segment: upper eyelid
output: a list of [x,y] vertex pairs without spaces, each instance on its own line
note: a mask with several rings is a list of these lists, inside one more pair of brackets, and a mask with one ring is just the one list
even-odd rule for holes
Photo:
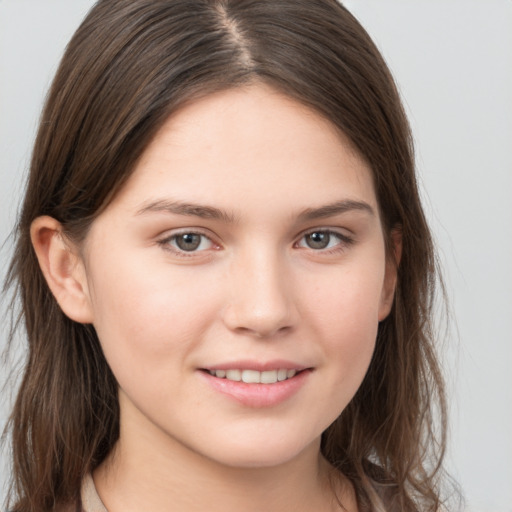
[[201,229],[197,228],[189,229],[191,228],[185,228],[168,231],[164,234],[156,239],[156,243],[167,251],[171,252],[182,257],[194,257],[206,252],[212,248],[199,251],[185,251],[173,246],[170,242],[177,237],[186,234],[196,234],[207,238],[213,246],[213,249],[218,249],[221,244],[215,239],[215,237],[205,232]]
[[313,233],[320,232],[324,232],[340,236],[342,238],[347,239],[351,239],[354,237],[354,233],[350,230],[346,228],[342,228],[328,227],[316,227],[307,229],[302,232],[297,236],[297,240],[299,240],[303,237]]
[[[213,243],[217,245],[222,245],[220,238],[216,234],[205,228],[191,227],[186,226],[182,228],[176,228],[165,232],[157,238],[159,243],[164,243],[169,241],[175,237],[184,234],[197,234],[206,237]],[[339,236],[343,240],[347,241],[353,239],[354,235],[348,228],[321,226],[317,226],[304,230],[294,237],[294,244],[300,241],[303,237],[316,232],[324,232]]]
[[178,228],[170,230],[167,230],[157,237],[160,241],[164,241],[172,239],[174,237],[185,234],[195,234],[199,235],[204,236],[212,241],[212,242],[217,243],[215,240],[217,237],[210,231],[206,229],[200,228],[193,228],[186,227],[182,228]]
[[315,252],[326,254],[331,252],[335,252],[346,249],[351,246],[356,242],[355,238],[352,234],[348,235],[341,232],[340,233],[340,229],[326,228],[312,228],[314,229],[307,230],[297,237],[293,245],[299,249],[309,249],[299,245],[304,238],[310,234],[319,232],[326,233],[333,235],[338,238],[338,242],[334,247],[328,248],[318,249],[308,248]]

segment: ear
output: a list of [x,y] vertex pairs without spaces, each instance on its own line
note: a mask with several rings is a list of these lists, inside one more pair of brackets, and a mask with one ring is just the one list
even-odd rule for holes
[[400,227],[394,227],[391,232],[391,249],[386,257],[386,263],[385,274],[379,310],[378,320],[381,321],[385,319],[389,314],[393,304],[397,280],[397,275],[402,253],[402,232]]
[[82,323],[92,323],[93,316],[87,284],[85,268],[83,262],[76,249],[64,235],[61,224],[53,218],[48,216],[42,216],[37,218],[32,222],[30,231],[31,239],[40,267],[51,291],[63,312],[72,320]]

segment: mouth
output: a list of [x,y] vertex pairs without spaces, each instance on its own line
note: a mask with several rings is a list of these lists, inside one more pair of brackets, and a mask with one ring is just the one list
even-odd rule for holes
[[205,382],[215,391],[231,399],[245,407],[256,408],[274,407],[291,399],[309,380],[310,375],[315,369],[311,367],[297,366],[288,362],[260,364],[247,362],[244,365],[241,361],[237,363],[224,364],[218,367],[201,368],[200,372],[205,378]]
[[217,378],[235,382],[243,382],[249,384],[274,384],[278,382],[282,382],[292,378],[304,370],[281,368],[270,370],[260,371],[249,369],[212,369],[204,370],[212,376]]

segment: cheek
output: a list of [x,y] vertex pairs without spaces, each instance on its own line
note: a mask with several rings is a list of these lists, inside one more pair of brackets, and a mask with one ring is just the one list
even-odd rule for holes
[[340,269],[310,288],[314,290],[308,297],[308,307],[304,307],[305,315],[309,315],[311,327],[315,329],[323,343],[323,351],[330,359],[333,379],[345,390],[348,399],[356,391],[365,375],[373,353],[379,324],[379,311],[384,274],[384,265],[377,264],[367,265],[362,261],[357,265]]
[[[204,287],[199,277],[193,278],[186,273],[173,271],[170,266],[138,265],[119,260],[116,265],[110,265],[110,273],[94,276],[95,286],[91,293],[94,313],[94,325],[106,356],[114,372],[130,366],[140,372],[155,371],[169,359],[178,361],[199,342],[215,309],[215,299],[211,287]],[[102,270],[109,265],[104,264]]]
[[352,332],[357,339],[359,331],[362,335],[368,330],[375,331],[378,324],[379,315],[385,272],[385,266],[383,258],[360,258],[357,262],[331,269],[327,272],[302,279],[304,285],[300,294],[307,303],[303,308],[310,311],[318,320],[319,326],[324,325],[326,329],[344,332]]

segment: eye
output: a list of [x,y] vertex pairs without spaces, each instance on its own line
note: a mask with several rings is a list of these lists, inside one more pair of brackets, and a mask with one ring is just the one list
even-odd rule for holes
[[344,244],[347,245],[353,241],[350,238],[339,233],[329,230],[315,230],[304,235],[297,244],[298,247],[307,248],[317,250],[322,250],[331,249]]
[[213,248],[215,245],[212,240],[203,234],[195,232],[183,232],[171,236],[160,242],[163,246],[180,253],[185,252],[190,253],[204,251]]

